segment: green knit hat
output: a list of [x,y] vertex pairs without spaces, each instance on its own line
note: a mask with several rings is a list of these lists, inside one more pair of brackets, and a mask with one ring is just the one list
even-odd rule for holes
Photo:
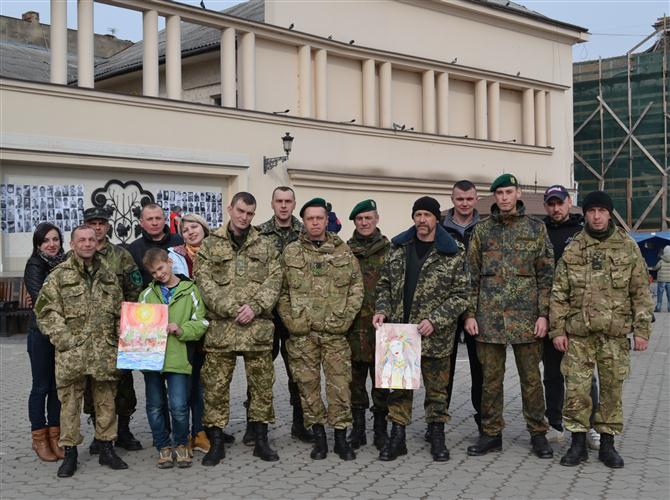
[[300,217],[303,217],[305,210],[310,207],[321,207],[328,211],[327,204],[326,200],[320,197],[316,197],[306,202],[302,207],[299,213]]
[[513,174],[505,173],[496,178],[492,184],[490,188],[490,192],[494,192],[499,188],[515,186],[513,187],[519,187],[519,183],[517,179]]
[[357,215],[361,213],[370,211],[377,210],[377,205],[375,201],[371,199],[366,200],[362,201],[355,205],[352,210],[349,216],[349,220],[354,220]]

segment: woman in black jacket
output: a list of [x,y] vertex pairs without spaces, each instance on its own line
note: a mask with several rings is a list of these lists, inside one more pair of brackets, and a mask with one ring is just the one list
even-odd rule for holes
[[[27,348],[31,364],[32,386],[28,403],[29,418],[31,423],[32,437],[32,448],[41,460],[52,462],[63,457],[63,450],[58,445],[60,434],[60,403],[57,395],[55,375],[55,350],[47,337],[41,333],[37,326],[34,314],[32,315],[27,342]],[[52,224],[44,222],[38,225],[33,236],[33,252],[26,265],[24,275],[24,283],[34,305],[45,280],[50,272],[65,259],[62,243],[63,239],[59,228]]]

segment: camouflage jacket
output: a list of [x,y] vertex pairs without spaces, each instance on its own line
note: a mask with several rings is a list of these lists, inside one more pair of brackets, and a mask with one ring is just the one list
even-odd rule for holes
[[475,317],[479,327],[478,341],[489,343],[508,344],[535,342],[534,333],[535,324],[539,316],[549,317],[549,302],[554,270],[553,250],[543,221],[525,215],[523,203],[518,201],[516,214],[503,216],[495,203],[489,218],[476,225],[469,244],[468,260],[471,276],[470,302],[465,318]]
[[[261,237],[256,229],[251,227],[244,242],[240,248],[231,240],[227,224],[213,232],[204,240],[194,265],[194,280],[202,295],[207,311],[207,318],[211,324],[204,338],[204,351],[259,351],[272,349],[273,335],[272,310],[275,306],[282,282],[282,273],[278,258],[278,254],[271,242]],[[255,317],[249,324],[243,325],[235,321],[240,307],[247,303],[255,313]]]
[[648,339],[650,335],[653,304],[648,285],[648,275],[645,262],[636,243],[622,229],[618,228],[611,236],[602,241],[593,238],[584,231],[578,234],[568,246],[557,265],[551,296],[550,317],[550,338],[566,335],[584,336],[596,333],[603,333],[614,337],[624,336],[632,331],[636,336]]
[[96,254],[90,269],[86,270],[82,260],[72,253],[68,259],[56,268],[47,278],[39,294],[35,307],[35,312],[40,330],[46,335],[55,347],[56,379],[58,386],[66,385],[86,375],[91,375],[97,380],[115,380],[118,375],[116,365],[119,331],[119,319],[123,292],[114,272],[103,263]]
[[[469,275],[465,258],[464,247],[455,241],[442,226],[437,225],[435,243],[427,255],[420,272],[410,311],[409,322],[416,324],[427,318],[432,324],[435,330],[430,336],[422,338],[421,352],[422,356],[441,358],[448,357],[452,352],[458,319],[468,306],[468,295]],[[387,257],[377,286],[376,313],[383,314],[387,323],[403,323],[405,275],[407,262],[407,253],[416,237],[416,229],[413,227],[392,239],[392,245]]]
[[377,229],[373,235],[367,238],[361,237],[355,230],[352,237],[347,243],[358,260],[364,285],[364,292],[361,310],[356,316],[348,334],[349,343],[352,351],[352,360],[371,363],[374,359],[376,338],[372,320],[375,311],[376,287],[390,244],[387,238]]
[[125,301],[136,302],[140,293],[144,288],[141,274],[130,253],[125,249],[119,246],[113,244],[108,240],[104,248],[97,251],[102,261],[116,274],[123,291]]
[[292,216],[291,227],[287,229],[281,228],[276,224],[275,216],[257,227],[258,230],[261,235],[270,239],[275,246],[279,254],[281,254],[286,246],[290,243],[298,239],[303,229],[302,223],[294,216]]
[[277,307],[280,317],[292,335],[306,335],[311,331],[339,334],[345,334],[359,311],[363,300],[363,285],[358,262],[347,245],[336,234],[328,233],[325,241],[319,246],[310,241],[306,233],[302,233],[298,240],[289,244],[284,251],[281,259],[284,272],[284,280]]

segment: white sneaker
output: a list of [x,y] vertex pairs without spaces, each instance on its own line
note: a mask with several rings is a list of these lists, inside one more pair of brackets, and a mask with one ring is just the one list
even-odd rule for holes
[[586,434],[587,448],[594,450],[599,450],[600,446],[600,435],[595,429],[591,428]]
[[551,443],[555,443],[562,444],[565,438],[564,436],[564,432],[556,429],[550,426],[549,430],[547,431],[546,436],[547,440]]

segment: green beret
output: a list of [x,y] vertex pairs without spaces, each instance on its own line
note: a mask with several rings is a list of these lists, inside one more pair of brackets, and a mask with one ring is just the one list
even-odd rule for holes
[[501,175],[495,179],[490,188],[490,192],[494,192],[499,188],[515,186],[513,187],[520,187],[517,178],[512,174],[507,173]]
[[105,207],[92,207],[84,210],[84,222],[97,219],[108,221],[110,217],[109,213]]
[[370,211],[377,210],[377,206],[375,201],[371,199],[366,200],[362,201],[355,205],[350,213],[349,220],[353,220],[357,215],[361,213]]
[[302,216],[303,218],[304,211],[309,207],[321,207],[328,211],[327,204],[326,200],[322,198],[317,197],[310,200],[305,203],[302,207],[299,214],[301,218]]

